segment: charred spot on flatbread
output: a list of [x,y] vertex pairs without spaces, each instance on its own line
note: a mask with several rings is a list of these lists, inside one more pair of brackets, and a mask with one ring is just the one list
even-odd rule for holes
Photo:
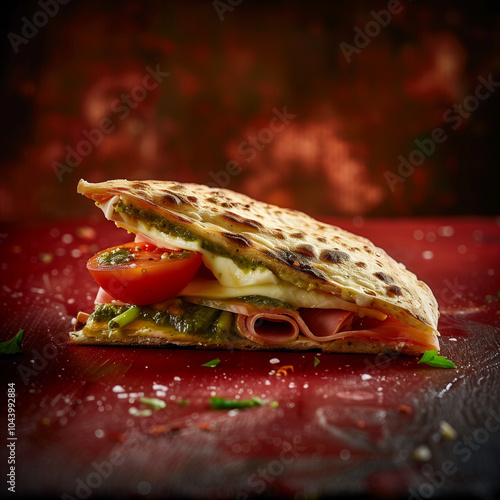
[[386,274],[382,272],[377,272],[373,275],[377,278],[387,284],[390,284],[394,283],[394,279]]
[[390,295],[399,296],[403,295],[402,289],[398,286],[396,285],[392,285],[386,288],[387,292]]
[[324,262],[338,264],[342,264],[350,260],[349,254],[338,249],[329,250],[323,250],[320,255],[320,259]]

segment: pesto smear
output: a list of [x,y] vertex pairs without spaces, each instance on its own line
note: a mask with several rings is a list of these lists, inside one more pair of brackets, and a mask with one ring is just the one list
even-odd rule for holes
[[99,256],[98,261],[99,265],[104,266],[114,266],[131,262],[135,260],[135,256],[131,251],[126,248],[117,248],[104,253]]
[[[140,306],[138,319],[152,322],[160,327],[172,327],[177,331],[188,335],[196,334],[211,338],[215,338],[228,332],[227,330],[232,329],[232,320],[220,322],[218,321],[221,311],[211,308],[182,301],[181,299],[174,299],[165,303],[161,310],[148,306]],[[94,312],[89,319],[90,322],[108,322],[130,309],[130,305],[120,306],[109,304],[97,304]]]

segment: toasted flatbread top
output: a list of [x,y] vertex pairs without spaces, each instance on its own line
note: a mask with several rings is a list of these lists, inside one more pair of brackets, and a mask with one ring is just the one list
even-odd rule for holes
[[281,278],[294,282],[307,283],[307,287],[330,293],[362,306],[376,308],[422,330],[436,333],[439,314],[437,302],[429,287],[412,273],[367,239],[353,234],[338,227],[321,222],[301,212],[264,203],[227,189],[213,188],[202,185],[169,181],[131,181],[119,179],[100,183],[89,183],[80,179],[78,192],[96,201],[103,202],[119,194],[125,201],[162,217],[223,248],[231,255],[259,261]]

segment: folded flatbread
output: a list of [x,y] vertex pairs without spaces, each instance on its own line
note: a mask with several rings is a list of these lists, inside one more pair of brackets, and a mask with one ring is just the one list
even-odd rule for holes
[[[204,265],[213,273],[211,279],[195,277],[177,296],[163,303],[141,306],[141,316],[122,328],[110,328],[108,320],[128,308],[100,290],[93,315],[81,315],[69,339],[74,344],[129,345],[177,345],[209,348],[283,350],[321,350],[326,352],[375,353],[395,352],[410,355],[419,355],[429,349],[439,349],[437,337],[438,305],[429,287],[370,241],[339,228],[319,221],[301,212],[260,202],[233,191],[193,184],[163,181],[131,181],[118,179],[94,184],[81,180],[77,191],[94,200],[108,219],[135,235],[138,241],[148,241],[161,248],[176,248],[201,252]],[[171,313],[176,315],[175,321],[168,317]]]

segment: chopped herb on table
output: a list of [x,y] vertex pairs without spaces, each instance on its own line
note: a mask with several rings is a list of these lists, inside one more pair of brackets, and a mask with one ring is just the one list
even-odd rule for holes
[[247,400],[234,400],[222,397],[212,396],[210,399],[210,404],[213,409],[235,409],[252,407],[257,406],[262,406],[266,403],[257,397]]
[[437,350],[427,350],[422,356],[418,363],[421,364],[426,364],[430,366],[442,368],[456,368],[456,366],[453,362],[449,360],[444,356],[439,356]]
[[166,407],[166,402],[163,400],[156,398],[140,397],[140,402],[149,406],[156,410],[162,409]]
[[142,409],[140,410],[134,407],[130,407],[132,408],[129,408],[129,414],[139,417],[148,417],[152,415],[152,410],[148,408],[149,409]]
[[24,330],[20,330],[17,335],[16,335],[11,339],[7,341],[0,343],[0,354],[4,354],[11,355],[18,354],[22,353],[21,343]]
[[315,357],[314,360],[314,366],[315,368],[319,365],[320,361],[319,359]]
[[213,367],[217,366],[220,362],[220,360],[221,359],[217,358],[200,365],[206,367]]

